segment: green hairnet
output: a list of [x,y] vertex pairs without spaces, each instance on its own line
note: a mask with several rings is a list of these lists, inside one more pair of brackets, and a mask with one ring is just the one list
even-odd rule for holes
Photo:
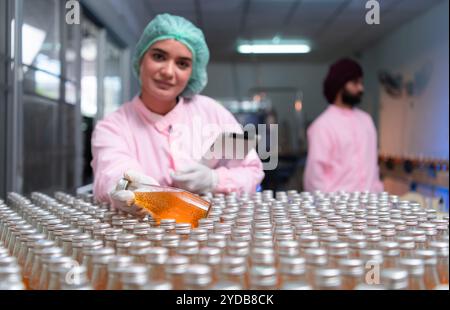
[[174,39],[185,45],[191,52],[193,56],[193,62],[192,73],[188,83],[180,96],[187,97],[191,97],[201,92],[207,84],[207,73],[206,68],[209,61],[209,51],[202,31],[185,18],[168,14],[160,14],[155,17],[146,27],[137,45],[133,59],[133,64],[134,72],[140,82],[140,67],[141,59],[149,48],[155,43],[162,40],[170,39]]

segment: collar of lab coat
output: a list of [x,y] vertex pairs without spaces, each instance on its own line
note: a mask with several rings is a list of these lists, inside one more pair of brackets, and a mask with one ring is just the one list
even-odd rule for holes
[[334,112],[344,116],[353,116],[357,110],[357,108],[355,107],[351,109],[349,109],[338,107],[333,104],[330,104],[328,108],[329,109]]
[[165,115],[161,115],[153,112],[148,109],[137,94],[133,100],[138,111],[140,115],[142,115],[145,121],[153,125],[159,131],[163,133],[169,133],[174,124],[180,124],[183,114],[184,105],[188,103],[182,98],[184,97],[179,97],[178,103],[176,105],[172,110]]

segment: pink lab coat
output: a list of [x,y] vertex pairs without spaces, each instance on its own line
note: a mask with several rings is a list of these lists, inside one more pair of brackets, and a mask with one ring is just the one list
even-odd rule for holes
[[313,123],[308,129],[308,154],[304,176],[304,188],[308,191],[319,190],[325,192],[335,192],[341,190],[350,192],[367,190],[373,192],[379,192],[383,190],[383,186],[380,181],[377,154],[377,136],[375,127],[369,114],[359,109],[344,109],[331,104]]
[[[211,123],[223,131],[242,132],[242,129],[230,112],[214,100],[205,96],[197,95],[190,100],[181,98],[173,110],[164,116],[151,112],[137,96],[97,123],[92,138],[92,147],[93,159],[91,163],[95,175],[94,188],[94,195],[101,201],[109,201],[109,193],[127,170],[132,169],[152,177],[162,185],[171,186],[172,182],[170,171],[176,171],[192,161],[198,162],[217,136],[219,132],[198,129]],[[255,150],[252,150],[243,160],[235,161],[227,161],[224,166],[212,167],[217,171],[218,183],[215,192],[254,192],[264,177],[263,166]],[[231,127],[232,129],[222,130]]]

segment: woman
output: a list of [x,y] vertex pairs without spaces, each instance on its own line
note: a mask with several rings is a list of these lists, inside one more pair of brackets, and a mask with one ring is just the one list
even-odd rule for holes
[[184,18],[165,14],[155,17],[146,27],[137,45],[133,63],[135,72],[140,82],[141,89],[140,94],[98,123],[93,134],[92,143],[94,180],[94,194],[99,201],[111,201],[113,206],[130,213],[142,216],[145,211],[133,205],[135,195],[130,191],[114,191],[118,180],[124,176],[134,183],[141,182],[173,186],[197,193],[210,192],[253,192],[264,177],[262,165],[254,149],[242,161],[229,161],[223,166],[208,166],[201,163],[201,156],[208,148],[217,136],[219,132],[204,129],[213,125],[224,131],[242,132],[241,128],[230,112],[212,99],[199,94],[207,84],[207,74],[206,69],[209,58],[209,52],[202,31]]

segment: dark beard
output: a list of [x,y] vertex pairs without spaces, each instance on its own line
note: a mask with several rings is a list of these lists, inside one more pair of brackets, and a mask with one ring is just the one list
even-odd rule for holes
[[356,95],[351,94],[345,89],[344,88],[342,95],[342,101],[346,104],[352,107],[353,107],[360,104],[363,94],[363,92],[361,92]]

